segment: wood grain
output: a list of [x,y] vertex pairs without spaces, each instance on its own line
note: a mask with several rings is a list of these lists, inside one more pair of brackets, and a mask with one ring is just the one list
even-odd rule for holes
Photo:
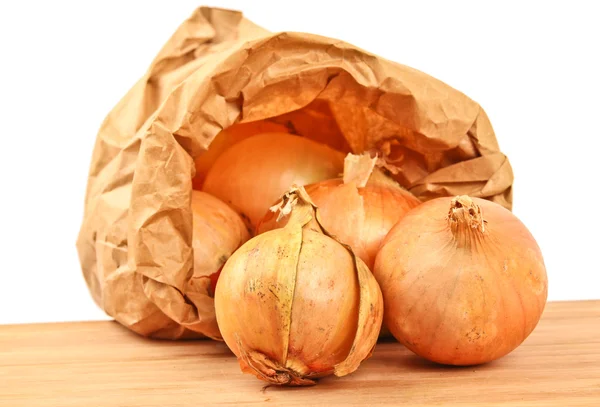
[[145,339],[132,333],[113,322],[90,322],[0,326],[0,405],[13,407],[24,406],[107,406],[206,406],[221,405],[288,406],[380,406],[427,406],[440,405],[481,406],[600,406],[600,301],[548,303],[542,320],[532,335],[513,353],[495,362],[482,366],[466,368],[453,368],[434,365],[419,358],[395,342],[379,343],[373,356],[355,374],[342,378],[324,378],[314,388],[264,388],[264,383],[240,371],[236,360],[224,344],[211,341],[168,342]]

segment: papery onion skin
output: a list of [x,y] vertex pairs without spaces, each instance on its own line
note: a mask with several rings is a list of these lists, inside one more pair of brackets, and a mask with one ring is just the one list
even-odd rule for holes
[[198,309],[202,309],[204,316],[202,323],[207,326],[202,329],[203,333],[209,331],[209,336],[216,339],[221,338],[214,313],[214,303],[212,299],[217,282],[218,274],[228,258],[244,243],[250,238],[250,234],[240,216],[230,207],[219,199],[200,191],[192,191],[191,203],[193,232],[192,237],[192,245],[194,256],[193,274],[187,283],[186,295]]
[[[247,268],[243,259],[256,253],[276,259],[286,242],[274,243],[284,235],[272,231],[257,237],[237,251],[222,272],[216,301],[230,303],[226,306],[217,306],[221,330],[225,341],[236,355],[240,353],[234,337],[234,333],[252,349],[259,349],[280,363],[305,373],[312,372],[316,375],[332,372],[334,366],[344,360],[348,354],[356,332],[356,316],[358,312],[358,284],[350,255],[341,245],[324,235],[309,230],[304,232],[298,263],[296,289],[303,291],[295,293],[291,313],[291,326],[286,359],[275,357],[282,353],[269,349],[271,345],[280,342],[278,327],[273,323],[279,319],[271,317],[279,311],[272,309],[272,303],[262,299],[262,295],[277,296],[282,288],[278,285],[276,274],[278,269],[285,266],[276,261],[270,268]],[[254,306],[247,306],[250,300]],[[229,323],[233,319],[237,322]]]
[[305,185],[339,176],[343,170],[344,154],[326,146],[306,138],[285,133],[265,133],[248,138],[227,149],[215,162],[205,179],[203,190],[230,204],[248,220],[248,224],[255,227],[269,207],[293,185]]
[[[311,229],[296,227],[296,217],[284,228],[273,230],[252,238],[232,255],[223,268],[215,296],[215,305],[218,322],[225,342],[238,358],[242,370],[270,383],[285,385],[312,385],[317,378],[333,374],[343,376],[357,369],[361,361],[369,357],[376,342],[383,315],[383,299],[375,279],[362,262],[347,248],[329,236]],[[303,226],[310,222],[310,218],[301,216]]]
[[[344,184],[343,179],[337,178],[306,186],[306,190],[319,209],[319,220],[328,232],[334,235],[341,241],[349,245],[352,249],[367,265],[372,270],[377,253],[383,240],[394,225],[411,209],[419,205],[421,201],[409,192],[405,190],[393,181],[382,182],[377,178],[372,178],[363,188],[357,187],[354,183]],[[276,216],[268,212],[259,223],[256,229],[257,234],[285,225],[286,219],[276,222]]]
[[462,196],[433,199],[412,210],[394,226],[384,241],[376,259],[374,273],[382,289],[385,307],[384,322],[396,339],[415,353],[434,362],[451,365],[476,365],[492,361],[504,356],[519,346],[535,328],[543,312],[547,300],[548,280],[541,251],[534,238],[521,221],[510,211],[495,203],[482,199]]

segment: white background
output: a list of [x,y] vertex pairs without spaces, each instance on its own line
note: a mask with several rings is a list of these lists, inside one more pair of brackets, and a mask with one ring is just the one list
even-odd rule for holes
[[370,0],[364,3],[313,1],[214,1],[208,4],[196,1],[0,2],[0,264],[0,323],[97,319],[106,317],[91,300],[80,271],[75,242],[81,220],[88,165],[96,132],[105,115],[145,70],[162,45],[198,5],[210,5],[241,10],[256,23],[272,31],[304,31],[339,38],[380,55],[427,72],[469,95],[483,106],[492,121],[503,151],[509,156],[515,172],[514,211],[532,231],[543,251],[549,276],[549,301],[600,298],[600,220],[599,179],[600,98],[599,26],[592,2],[532,3],[426,2],[387,2]]

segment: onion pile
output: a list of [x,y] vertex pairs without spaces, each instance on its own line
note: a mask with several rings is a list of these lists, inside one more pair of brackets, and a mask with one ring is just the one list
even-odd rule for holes
[[541,252],[532,235],[514,214],[496,203],[466,196],[433,199],[412,210],[390,231],[377,257],[373,271],[382,289],[385,305],[385,323],[393,335],[410,350],[434,362],[453,365],[473,365],[492,361],[509,353],[524,341],[536,326],[542,314],[547,298],[547,276]]
[[316,140],[279,131],[271,125],[256,123],[223,131],[203,156],[197,158],[195,182],[192,203],[194,218],[194,276],[189,282],[203,288],[187,295],[198,306],[214,307],[214,338],[221,338],[237,357],[242,370],[275,385],[313,385],[318,378],[330,375],[344,376],[356,370],[371,354],[379,336],[389,332],[415,354],[439,364],[471,365],[489,362],[508,354],[526,339],[540,320],[547,298],[548,283],[542,254],[530,231],[508,210],[492,201],[466,196],[437,198],[423,202],[396,182],[401,171],[369,152],[347,155]]
[[370,356],[379,334],[383,312],[383,304],[380,290],[374,277],[361,260],[349,249],[331,237],[316,230],[314,206],[304,191],[293,188],[284,198],[279,210],[285,214],[290,213],[290,220],[284,228],[276,229],[252,238],[230,257],[222,270],[215,298],[217,320],[225,342],[238,358],[242,370],[270,383],[294,385],[314,385],[314,379],[333,374],[343,376],[356,370],[361,362]]
[[285,133],[265,133],[244,139],[226,150],[218,157],[207,174],[202,191],[212,194],[235,208],[251,227],[255,227],[270,206],[275,202],[293,185],[303,186],[323,180],[337,177],[343,170],[344,157],[342,153],[326,146],[306,138]]

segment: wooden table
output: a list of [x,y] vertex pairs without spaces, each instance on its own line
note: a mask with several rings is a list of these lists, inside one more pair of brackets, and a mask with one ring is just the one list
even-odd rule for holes
[[542,320],[532,335],[517,350],[500,360],[483,366],[464,368],[440,367],[422,360],[395,342],[385,342],[378,345],[372,358],[363,364],[357,372],[344,378],[327,377],[311,388],[263,388],[265,383],[240,372],[236,359],[223,344],[211,341],[170,342],[145,339],[132,333],[113,322],[90,322],[0,326],[0,405],[13,407],[26,406],[76,406],[80,407],[109,406],[209,406],[213,405],[296,406],[376,406],[380,405],[407,406],[455,405],[468,406],[600,406],[600,301],[549,303]]

